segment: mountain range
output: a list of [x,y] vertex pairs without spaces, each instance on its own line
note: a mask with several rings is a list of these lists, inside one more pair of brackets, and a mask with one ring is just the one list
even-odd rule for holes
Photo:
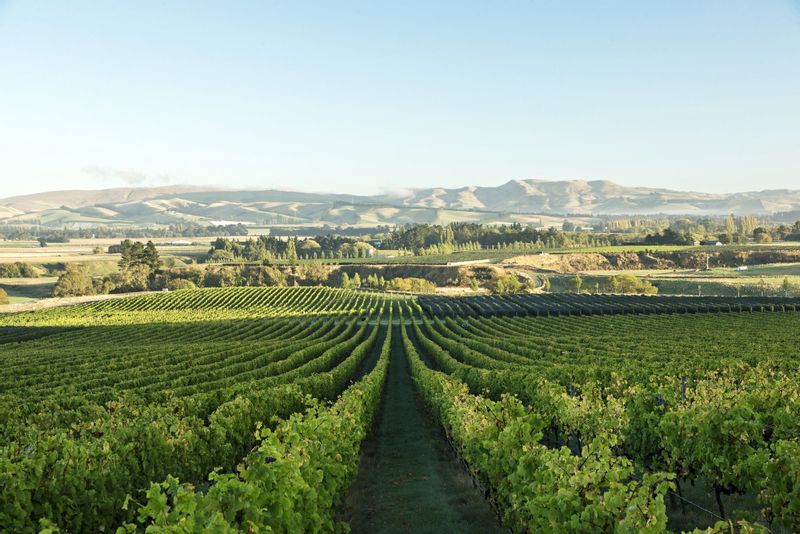
[[721,215],[731,213],[739,215],[772,215],[800,210],[800,190],[769,190],[756,192],[717,194],[622,186],[613,182],[573,180],[564,181],[512,180],[495,187],[477,187],[417,189],[395,194],[373,195],[356,195],[298,192],[278,190],[236,190],[187,186],[55,191],[0,199],[0,224],[11,225],[39,224],[52,227],[106,225],[145,225],[190,222],[213,224],[238,222],[261,225],[324,225],[373,226],[382,224],[439,223],[466,221],[489,223],[517,222],[546,225],[559,223],[566,214],[585,220],[598,215]]

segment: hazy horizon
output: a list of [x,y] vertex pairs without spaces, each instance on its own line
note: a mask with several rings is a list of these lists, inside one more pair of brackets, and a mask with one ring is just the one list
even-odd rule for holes
[[411,3],[238,3],[221,10],[214,5],[146,2],[133,4],[0,2],[0,198],[55,190],[186,184],[208,187],[370,194],[407,188],[496,186],[513,179],[612,181],[621,185],[714,193],[800,188],[800,3],[791,0],[760,2],[710,0],[702,3],[685,0],[666,3],[619,2],[607,7],[588,1],[556,3],[511,1],[500,6],[473,2]]
[[[20,197],[64,191],[98,191],[114,189],[141,189],[164,188],[197,188],[224,191],[257,191],[272,190],[288,192],[351,195],[355,196],[388,195],[401,195],[405,192],[422,189],[439,188],[439,186],[433,185],[428,187],[410,188],[382,188],[376,193],[352,193],[333,190],[284,187],[240,187],[217,184],[168,183],[157,185],[110,185],[94,187],[59,188],[9,195],[0,195],[0,200],[15,197]],[[471,187],[497,187],[515,180],[521,181],[530,180],[545,182],[583,181],[587,182],[600,181],[609,181],[625,187],[649,189],[661,189],[687,193],[726,195],[731,195],[739,193],[755,193],[772,190],[784,190],[800,191],[800,186],[784,188],[760,188],[713,192],[696,189],[672,189],[668,187],[646,186],[639,186],[619,183],[613,180],[586,180],[580,179],[564,180],[524,179],[517,179],[503,180],[496,183],[488,183],[480,185],[470,184],[454,187],[449,187],[445,189],[457,189]]]

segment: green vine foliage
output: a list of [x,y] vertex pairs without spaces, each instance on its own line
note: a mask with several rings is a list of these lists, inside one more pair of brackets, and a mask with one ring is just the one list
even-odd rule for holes
[[423,364],[404,327],[402,333],[405,350],[421,395],[467,462],[493,491],[505,524],[517,532],[664,532],[667,520],[663,494],[672,486],[671,475],[664,473],[652,473],[639,480],[634,477],[634,467],[630,461],[612,453],[617,438],[611,433],[598,436],[576,456],[566,447],[551,449],[540,443],[546,423],[514,397],[506,394],[496,401],[470,393],[467,384],[442,373],[431,370]]
[[138,509],[137,521],[120,528],[118,534],[144,529],[150,532],[325,532],[346,531],[346,526],[336,522],[335,511],[343,493],[357,472],[361,443],[372,423],[388,369],[391,340],[391,329],[383,344],[377,365],[366,377],[346,390],[335,404],[328,406],[315,402],[303,413],[294,414],[273,428],[260,428],[257,432],[259,444],[232,473],[213,472],[209,476],[210,488],[205,493],[170,476],[163,482],[153,484],[147,492],[147,502]]

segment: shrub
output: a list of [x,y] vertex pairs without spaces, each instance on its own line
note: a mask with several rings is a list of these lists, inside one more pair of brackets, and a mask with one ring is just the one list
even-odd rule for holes
[[151,270],[149,266],[142,264],[138,264],[130,267],[120,272],[110,276],[110,281],[115,287],[112,292],[119,293],[145,291],[150,288],[149,279],[151,274]]
[[298,268],[298,277],[306,283],[312,285],[322,285],[326,283],[329,275],[328,268],[320,262],[312,261],[313,262],[308,262],[302,265]]
[[654,294],[658,293],[658,288],[652,285],[650,282],[642,280],[632,275],[622,274],[611,276],[606,283],[606,289],[613,293],[632,294]]
[[527,290],[527,287],[519,281],[518,277],[512,274],[508,274],[506,275],[500,276],[492,280],[489,285],[489,289],[494,293],[499,294],[519,293]]
[[10,304],[10,300],[5,290],[1,288],[0,289],[0,305]]
[[66,272],[60,276],[53,289],[53,296],[58,297],[82,296],[95,294],[95,291],[92,278],[77,267],[73,266],[69,266]]
[[116,286],[111,276],[107,276],[102,278],[93,280],[94,293],[99,295],[112,293],[116,290]]
[[198,265],[190,267],[171,269],[165,274],[169,279],[178,278],[187,280],[193,283],[197,287],[203,287],[206,274],[206,268]]
[[420,278],[415,278],[411,277],[407,278],[402,278],[398,277],[388,281],[386,284],[387,289],[391,290],[412,292],[419,293],[433,293],[436,289],[436,285],[430,281]]
[[179,290],[195,289],[198,287],[192,281],[185,279],[171,279],[167,284],[167,288],[174,291]]
[[241,269],[237,267],[218,267],[214,268],[209,268],[206,273],[204,283],[205,287],[229,287],[242,285],[241,280]]
[[40,276],[41,270],[28,263],[20,262],[15,262],[17,263],[0,264],[0,278],[36,278]]
[[17,278],[21,277],[19,270],[16,264],[0,264],[0,278]]
[[221,250],[215,250],[210,254],[209,259],[210,262],[224,263],[225,262],[231,262],[235,260],[234,254],[229,251],[220,249]]

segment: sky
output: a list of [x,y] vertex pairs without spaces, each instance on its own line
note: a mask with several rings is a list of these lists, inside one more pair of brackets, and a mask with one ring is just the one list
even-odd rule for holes
[[460,1],[358,1],[158,2],[0,1],[0,197],[50,190],[181,184],[370,194],[411,188],[501,185],[512,178],[610,180],[626,185],[720,192],[800,187],[800,0]]

